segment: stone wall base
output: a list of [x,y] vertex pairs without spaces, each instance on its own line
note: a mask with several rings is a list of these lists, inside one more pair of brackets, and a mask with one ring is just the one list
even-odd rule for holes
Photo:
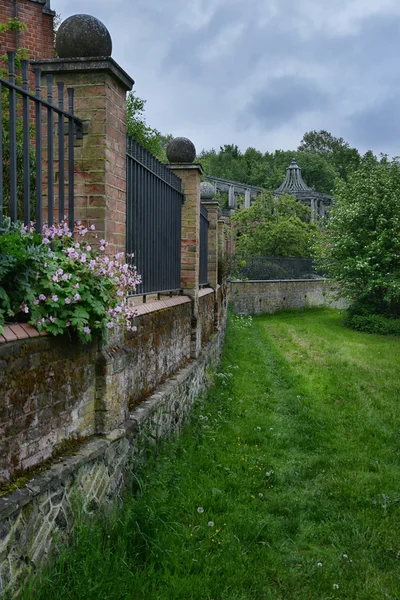
[[76,498],[81,504],[84,512],[90,514],[101,506],[121,499],[143,455],[143,448],[175,433],[182,427],[197,397],[208,389],[212,382],[212,373],[218,366],[224,341],[225,318],[219,330],[203,349],[199,357],[160,387],[156,392],[131,413],[123,426],[103,437],[93,437],[73,456],[61,459],[47,470],[33,477],[25,487],[0,499],[0,597],[9,589],[17,590],[30,572],[36,569],[56,547],[58,543],[66,543],[73,532]]
[[322,307],[342,309],[348,309],[348,302],[340,297],[338,286],[327,280],[281,280],[279,281],[243,281],[231,283],[230,298],[235,314],[258,315],[287,310],[295,310],[314,307]]

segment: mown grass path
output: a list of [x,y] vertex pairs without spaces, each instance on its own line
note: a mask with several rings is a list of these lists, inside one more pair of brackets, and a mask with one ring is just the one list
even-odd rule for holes
[[351,332],[341,326],[341,314],[335,311],[309,311],[248,319],[232,317],[221,370],[207,400],[196,408],[192,421],[179,439],[166,443],[157,456],[152,456],[138,478],[136,490],[111,519],[100,519],[95,526],[78,528],[75,549],[62,554],[61,561],[43,576],[35,593],[26,589],[24,598],[70,600],[144,599],[149,600],[329,600],[391,600],[400,599],[400,340]]

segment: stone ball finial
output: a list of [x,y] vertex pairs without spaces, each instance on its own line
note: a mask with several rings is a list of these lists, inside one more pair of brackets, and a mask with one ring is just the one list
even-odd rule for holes
[[196,157],[196,150],[194,145],[188,138],[182,137],[177,137],[169,143],[166,150],[167,158],[170,163],[193,163]]
[[207,200],[212,201],[215,197],[215,191],[214,187],[210,182],[206,181],[205,181],[200,184],[200,188],[201,200]]
[[109,31],[101,21],[92,16],[84,14],[77,14],[66,19],[59,27],[56,37],[56,52],[60,58],[68,59],[72,58],[105,57],[110,57],[112,53],[112,40]]

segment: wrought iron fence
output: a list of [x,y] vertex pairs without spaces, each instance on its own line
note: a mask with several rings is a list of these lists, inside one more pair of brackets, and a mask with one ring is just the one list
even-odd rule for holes
[[[29,92],[28,61],[21,60],[21,76],[22,88],[17,83],[15,52],[8,52],[8,80],[0,78],[0,226],[3,221],[3,216],[8,216],[13,223],[21,219],[27,226],[33,218],[36,222],[36,230],[41,232],[44,220],[51,226],[54,222],[54,216],[57,209],[60,222],[68,215],[69,228],[74,228],[74,139],[82,137],[82,122],[74,114],[74,89],[67,88],[68,104],[66,109],[64,97],[65,91],[63,82],[57,83],[58,104],[53,104],[53,76],[47,74],[47,99],[42,98],[41,79],[41,70],[35,67],[35,94]],[[43,175],[43,139],[46,143],[47,163],[46,184]],[[55,162],[57,158],[58,164],[58,206],[55,202]],[[58,151],[55,152],[54,138],[58,134]],[[66,173],[68,178],[67,189],[67,207],[65,197]],[[46,206],[43,205],[43,195],[47,196]],[[67,155],[67,170],[65,164]]]
[[143,280],[136,290],[138,295],[172,292],[180,290],[181,286],[181,215],[184,198],[181,187],[181,180],[165,165],[160,162],[146,149],[128,137],[127,142],[127,253],[135,255],[132,260]]
[[232,279],[265,281],[272,280],[292,280],[297,279],[304,280],[324,278],[323,270],[317,267],[312,258],[282,257],[271,257],[255,256],[247,257],[235,256],[232,261],[231,270],[231,275]]
[[206,285],[208,282],[208,231],[209,225],[208,216],[208,212],[205,206],[201,203],[200,222],[200,264],[199,285]]

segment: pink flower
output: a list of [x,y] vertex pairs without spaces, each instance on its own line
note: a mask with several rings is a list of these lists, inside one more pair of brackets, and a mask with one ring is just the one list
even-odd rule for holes
[[43,244],[48,245],[51,243],[49,239],[47,238],[43,238]]
[[80,248],[80,244],[79,243],[75,243],[74,247],[76,248],[74,249],[79,249]]
[[106,326],[108,329],[112,329],[114,327],[114,323],[112,322],[108,322]]
[[67,321],[65,325],[68,329],[71,325],[71,324],[68,320],[68,323]]
[[103,245],[101,245],[99,249],[101,250],[99,251],[105,251],[105,246]]
[[81,297],[78,293],[74,295],[73,300],[76,302],[80,301]]
[[90,245],[89,244],[86,248],[86,251],[90,252],[92,249]]
[[73,286],[74,289],[79,289],[79,284],[78,283],[74,285]]
[[94,224],[93,223],[90,227],[90,229],[91,231],[95,231],[96,228]]
[[39,303],[39,299],[35,299],[33,302],[33,303],[36,307]]
[[50,315],[49,319],[51,323],[55,323],[56,320],[55,317],[51,316]]
[[69,305],[72,302],[70,298],[66,297],[68,298],[65,298],[65,304]]
[[51,298],[53,302],[58,302],[58,296],[55,294],[53,294]]
[[85,333],[89,335],[91,333],[91,329],[87,326],[83,328],[84,333]]
[[44,301],[46,300],[46,296],[42,294],[39,295],[39,299],[40,301]]

